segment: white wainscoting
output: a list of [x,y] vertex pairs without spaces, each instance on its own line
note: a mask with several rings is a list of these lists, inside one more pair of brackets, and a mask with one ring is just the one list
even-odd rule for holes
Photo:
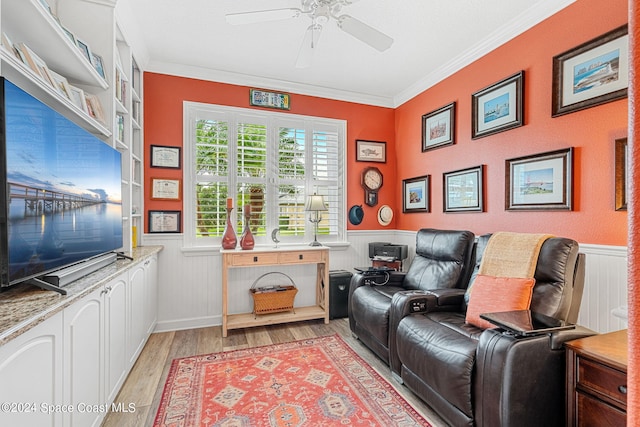
[[[159,311],[156,332],[220,325],[222,308],[221,297],[221,258],[218,250],[183,251],[182,235],[146,234],[143,240],[146,245],[163,245],[164,249],[159,255]],[[599,332],[607,332],[626,328],[625,323],[610,313],[614,308],[627,305],[627,254],[626,247],[583,244],[580,250],[587,255],[585,288],[579,320],[580,324]],[[405,271],[415,254],[415,231],[382,230],[378,231],[348,231],[349,246],[330,248],[330,270],[345,270],[353,272],[353,267],[369,265],[368,242],[388,242],[408,245],[410,255],[404,264]],[[251,311],[251,301],[248,289],[259,276],[269,270],[261,268],[233,269],[230,276],[230,312]],[[301,304],[312,303],[315,294],[311,284],[315,279],[314,266],[297,266],[282,270],[293,278],[300,289],[295,302]]]

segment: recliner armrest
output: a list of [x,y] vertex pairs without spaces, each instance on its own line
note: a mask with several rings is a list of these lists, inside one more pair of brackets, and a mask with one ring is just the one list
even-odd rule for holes
[[475,422],[478,427],[489,426],[561,426],[564,422],[565,353],[563,343],[567,341],[595,334],[592,330],[578,326],[574,329],[526,337],[517,337],[500,329],[487,329],[481,334],[476,353],[476,373],[473,390],[475,413]]
[[[388,273],[376,274],[371,274],[355,273],[352,277],[350,283],[350,292],[361,286],[369,285],[368,281],[373,278],[375,283],[378,285],[386,285],[401,286],[404,281],[406,274],[405,272],[389,271],[388,274],[388,281],[386,275]],[[380,280],[381,277],[384,280]]]

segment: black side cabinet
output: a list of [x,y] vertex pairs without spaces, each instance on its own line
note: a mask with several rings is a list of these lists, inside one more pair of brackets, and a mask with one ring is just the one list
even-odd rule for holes
[[348,317],[348,300],[350,281],[352,277],[352,273],[345,270],[334,270],[329,272],[330,287],[329,292],[329,315],[330,319]]

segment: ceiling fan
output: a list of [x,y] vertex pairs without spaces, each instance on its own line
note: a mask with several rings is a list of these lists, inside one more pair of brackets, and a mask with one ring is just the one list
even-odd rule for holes
[[301,0],[301,8],[285,8],[234,13],[225,14],[227,22],[234,25],[258,23],[298,17],[302,15],[308,16],[313,21],[307,29],[299,51],[296,63],[296,68],[304,68],[310,66],[313,54],[317,46],[323,26],[331,19],[335,20],[338,27],[347,33],[381,52],[386,50],[394,43],[392,38],[357,19],[345,14],[339,14],[343,6],[349,6],[359,0]]

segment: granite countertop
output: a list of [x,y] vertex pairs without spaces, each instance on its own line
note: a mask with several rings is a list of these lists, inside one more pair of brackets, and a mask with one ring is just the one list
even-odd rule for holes
[[49,318],[119,275],[163,250],[163,246],[141,246],[133,249],[132,253],[126,254],[133,257],[133,261],[126,259],[120,259],[115,262],[71,283],[63,288],[67,291],[67,296],[55,291],[44,290],[32,285],[22,284],[14,286],[5,291],[0,293],[0,345],[3,345]]

